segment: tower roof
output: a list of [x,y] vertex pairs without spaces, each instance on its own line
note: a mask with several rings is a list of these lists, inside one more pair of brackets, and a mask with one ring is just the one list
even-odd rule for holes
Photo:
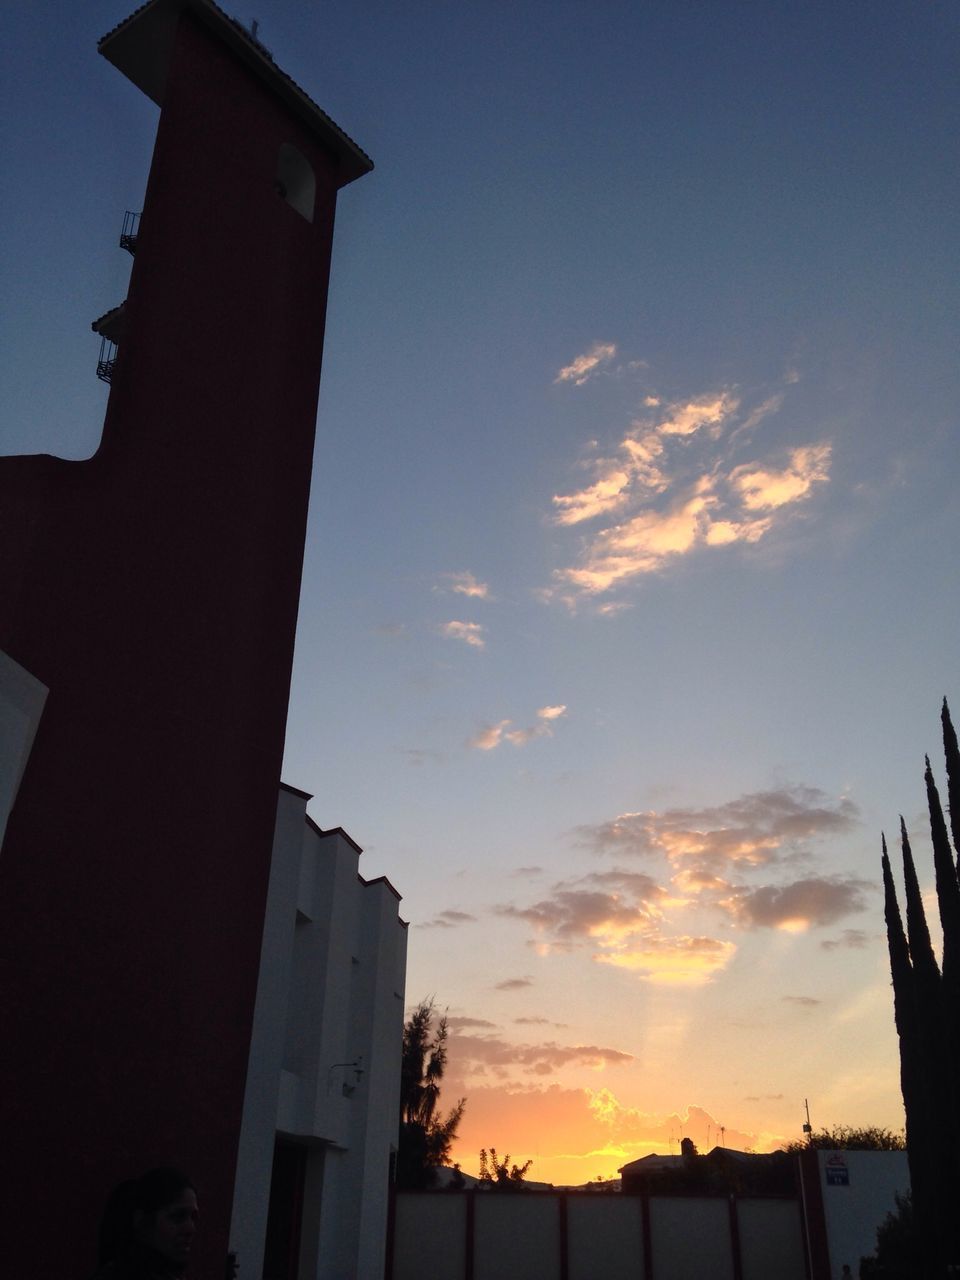
[[363,151],[274,61],[271,55],[252,34],[211,0],[149,0],[98,41],[98,50],[153,101],[162,107],[176,28],[181,13],[188,11],[219,39],[256,75],[264,82],[339,160],[346,184],[373,169],[373,162]]

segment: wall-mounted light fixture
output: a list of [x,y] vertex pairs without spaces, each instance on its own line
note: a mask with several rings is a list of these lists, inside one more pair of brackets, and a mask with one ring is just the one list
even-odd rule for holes
[[328,1068],[327,1093],[329,1094],[334,1084],[335,1078],[334,1073],[339,1070],[347,1071],[352,1070],[355,1078],[352,1084],[345,1078],[340,1082],[343,1096],[348,1097],[352,1096],[364,1073],[362,1066],[362,1054],[353,1061],[333,1064]]

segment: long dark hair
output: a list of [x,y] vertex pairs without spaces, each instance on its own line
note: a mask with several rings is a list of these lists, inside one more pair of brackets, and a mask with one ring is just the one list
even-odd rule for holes
[[152,1214],[177,1200],[184,1191],[196,1189],[188,1177],[178,1170],[171,1168],[155,1168],[135,1179],[122,1182],[110,1193],[101,1220],[98,1239],[98,1255],[100,1267],[121,1257],[130,1251],[135,1241],[134,1220],[137,1213]]

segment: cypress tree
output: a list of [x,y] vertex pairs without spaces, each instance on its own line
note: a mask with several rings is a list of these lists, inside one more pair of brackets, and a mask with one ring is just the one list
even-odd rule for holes
[[950,823],[954,847],[958,854],[957,869],[960,875],[960,752],[956,733],[953,727],[946,698],[944,698],[941,711],[941,716],[944,750],[948,780],[948,805],[950,817]]
[[[894,1016],[900,1044],[901,1070],[913,1204],[920,1247],[926,1256],[918,1261],[917,1276],[943,1278],[949,1265],[960,1263],[960,986],[960,886],[955,858],[928,757],[924,774],[933,843],[937,895],[944,940],[942,967],[938,965],[930,937],[905,822],[900,818],[907,928],[905,934],[884,838],[882,864],[886,924],[894,993]],[[942,715],[952,830],[955,843],[960,822],[960,754],[945,700]]]

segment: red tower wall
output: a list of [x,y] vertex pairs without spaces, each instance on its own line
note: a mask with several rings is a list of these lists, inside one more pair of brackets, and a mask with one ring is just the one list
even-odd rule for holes
[[[112,1183],[161,1162],[183,1166],[199,1186],[204,1223],[192,1275],[222,1276],[280,771],[301,573],[336,189],[347,180],[333,151],[208,26],[184,12],[177,27],[129,289],[126,324],[98,453],[80,464],[43,457],[0,459],[0,646],[51,689],[0,857],[0,1133],[5,1171],[3,1269],[11,1275],[81,1276],[92,1268],[98,1214]],[[312,225],[274,190],[280,144],[292,142],[310,162],[318,180]]]

